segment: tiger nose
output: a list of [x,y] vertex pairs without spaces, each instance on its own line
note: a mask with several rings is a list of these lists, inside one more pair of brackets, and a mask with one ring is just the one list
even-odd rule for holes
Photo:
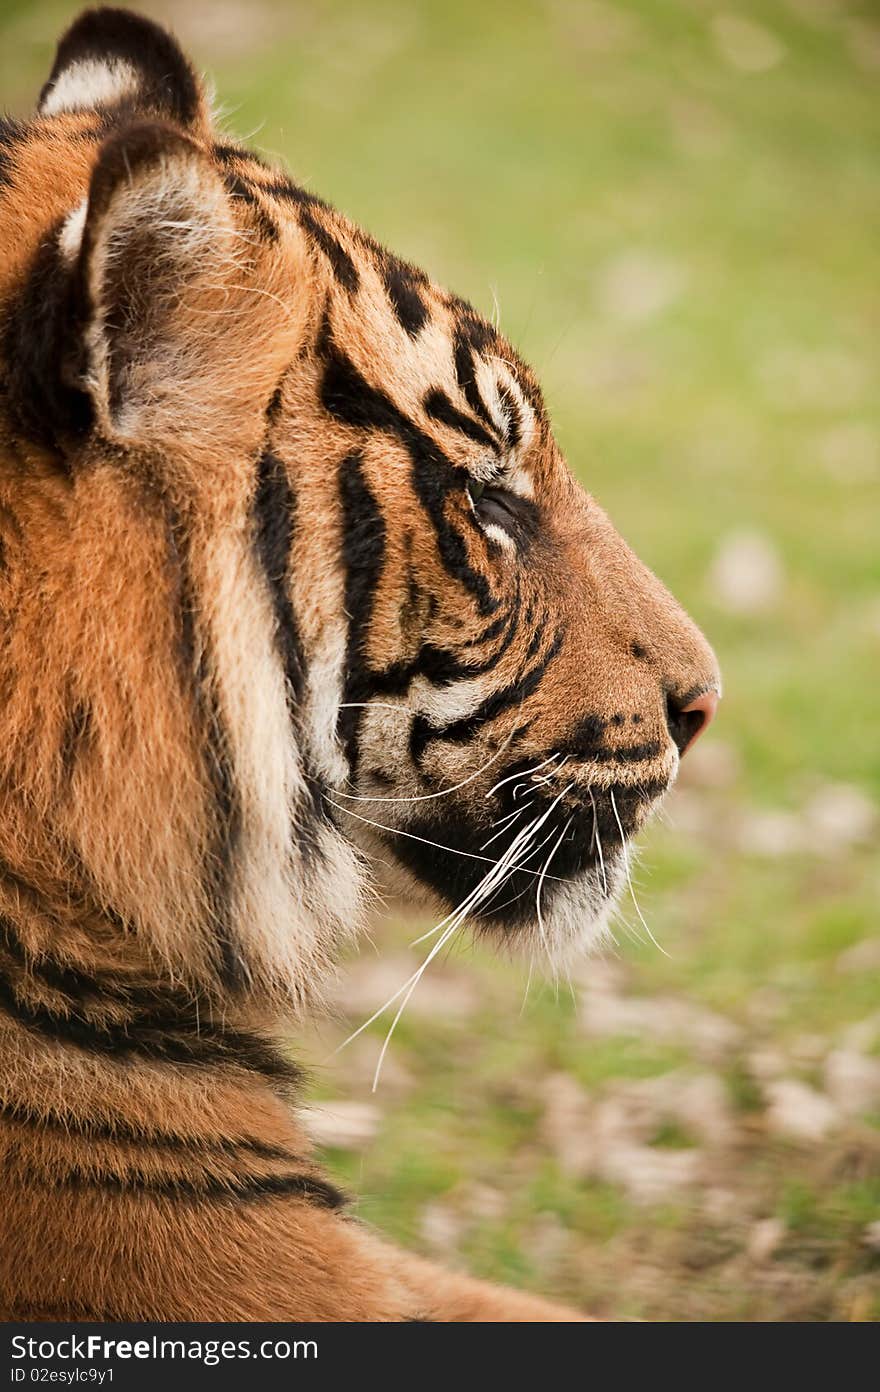
[[683,706],[672,697],[667,697],[667,723],[672,737],[682,758],[708,726],[716,714],[719,698],[718,691],[713,689],[703,692]]

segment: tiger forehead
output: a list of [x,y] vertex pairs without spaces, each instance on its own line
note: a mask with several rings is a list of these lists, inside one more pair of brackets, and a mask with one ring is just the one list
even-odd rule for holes
[[[212,148],[229,192],[247,205],[265,236],[276,241],[286,220],[291,218],[327,266],[337,293],[334,307],[342,328],[368,333],[371,352],[386,350],[397,358],[408,345],[413,351],[405,355],[414,370],[421,364],[423,371],[398,380],[401,387],[424,388],[430,373],[441,373],[463,395],[473,418],[469,434],[474,442],[489,448],[521,446],[533,436],[536,424],[543,430],[547,421],[542,395],[534,375],[503,337],[467,301],[434,284],[422,269],[396,256],[318,196],[312,194],[241,146],[219,143]],[[462,430],[465,418],[436,396],[421,403],[437,421]]]

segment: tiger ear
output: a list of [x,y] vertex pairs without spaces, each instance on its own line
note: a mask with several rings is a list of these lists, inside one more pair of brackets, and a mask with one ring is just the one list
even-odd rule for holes
[[61,252],[71,257],[76,314],[73,328],[78,338],[73,385],[90,395],[99,428],[109,437],[129,442],[170,430],[193,434],[224,410],[224,397],[235,390],[233,369],[225,367],[238,304],[228,288],[235,278],[237,248],[242,242],[221,177],[200,147],[173,127],[149,124],[126,128],[105,144],[93,172],[87,202],[69,218],[58,239]]
[[156,115],[192,130],[208,119],[206,98],[198,78],[174,38],[160,26],[139,15],[112,7],[84,11],[60,40],[53,68],[39,98],[38,115],[49,116],[84,110],[119,111]]
[[272,391],[275,375],[289,360],[291,337],[302,324],[275,243],[260,238],[258,227],[237,224],[232,203],[245,218],[243,199],[231,199],[219,171],[199,144],[172,127],[153,123],[125,128],[105,144],[93,171],[87,202],[69,217],[58,238],[61,255],[69,259],[74,313],[66,333],[69,349],[66,384],[90,396],[96,425],[107,439],[133,443],[171,436],[179,443],[224,437],[237,422],[251,417],[253,403]]

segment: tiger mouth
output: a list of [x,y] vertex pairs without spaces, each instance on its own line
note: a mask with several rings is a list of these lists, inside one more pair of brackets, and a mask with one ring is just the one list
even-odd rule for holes
[[669,787],[667,780],[630,784],[540,786],[513,774],[492,798],[491,815],[479,817],[444,806],[413,812],[400,828],[383,828],[382,844],[417,883],[426,888],[454,912],[465,912],[469,921],[483,928],[511,931],[552,920],[554,906],[565,886],[577,885],[582,893],[585,913],[595,916],[609,909],[623,883],[629,844]]

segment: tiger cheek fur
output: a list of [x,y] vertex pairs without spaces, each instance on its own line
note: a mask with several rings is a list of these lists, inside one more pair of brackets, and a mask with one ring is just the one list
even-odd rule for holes
[[299,1080],[280,1043],[292,1015],[314,1001],[343,941],[357,929],[377,878],[443,905],[446,937],[465,923],[559,958],[600,938],[626,867],[627,844],[666,790],[684,750],[711,714],[720,677],[702,636],[566,470],[534,376],[492,326],[279,171],[216,132],[194,69],[163,29],[124,10],[88,10],[64,36],[33,121],[0,121],[0,1176],[0,1316],[189,1319],[577,1319],[548,1303],[445,1273],[387,1247],[345,1214],[344,1199],[320,1173],[292,1108]]

